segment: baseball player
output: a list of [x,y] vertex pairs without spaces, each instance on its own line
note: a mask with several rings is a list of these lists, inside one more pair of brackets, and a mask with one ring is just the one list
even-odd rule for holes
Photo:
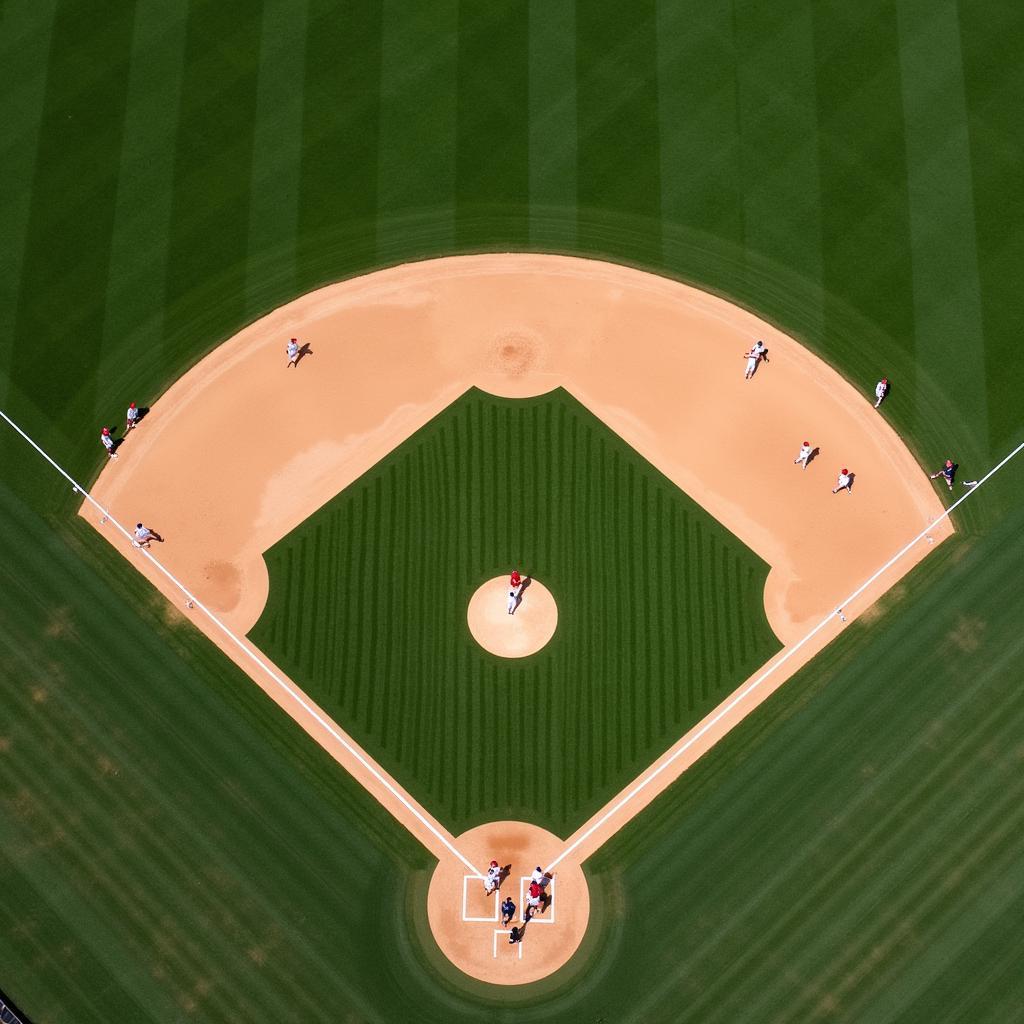
[[746,381],[751,379],[755,372],[758,364],[761,359],[768,361],[767,353],[767,349],[762,340],[758,339],[750,351],[743,354],[747,361],[745,376]]
[[501,920],[502,927],[507,927],[515,916],[516,906],[511,897],[507,896],[501,905],[502,922]]
[[514,945],[521,941],[523,932],[523,930],[517,926],[512,926],[509,936],[508,943]]
[[296,366],[299,358],[300,348],[296,338],[291,338],[286,348],[286,352],[288,357],[288,361],[286,368]]
[[843,467],[837,477],[837,486],[832,491],[833,495],[845,489],[848,494],[852,494],[852,475],[847,468]]
[[540,910],[542,898],[542,891],[540,885],[535,882],[531,882],[527,899],[527,919]]
[[486,897],[498,889],[501,878],[501,869],[496,860],[492,860],[488,869],[487,875],[484,882],[484,891]]
[[119,457],[114,449],[115,443],[109,427],[103,427],[101,433],[101,441],[107,452],[110,458],[115,459]]
[[134,544],[138,547],[149,547],[151,541],[155,540],[161,543],[165,540],[163,537],[139,521],[134,531],[135,539]]
[[876,410],[882,403],[887,394],[889,387],[888,379],[884,377],[879,381],[877,383],[875,389],[876,401],[875,406]]
[[930,475],[930,479],[934,480],[940,476],[944,478],[950,491],[953,491],[953,485],[956,468],[952,460],[946,458],[945,464],[939,471]]
[[534,870],[534,871],[531,877],[531,883],[535,883],[543,887],[545,883],[545,874],[539,865]]
[[810,458],[813,450],[809,441],[805,440],[802,444],[797,457],[794,461],[794,464],[802,464],[802,468],[806,470]]
[[135,402],[131,402],[126,413],[126,423],[125,432],[126,434],[136,427],[138,418],[138,409]]
[[509,588],[507,603],[507,610],[509,615],[513,615],[519,602],[522,591],[525,585],[524,581],[517,569],[513,569],[510,577]]

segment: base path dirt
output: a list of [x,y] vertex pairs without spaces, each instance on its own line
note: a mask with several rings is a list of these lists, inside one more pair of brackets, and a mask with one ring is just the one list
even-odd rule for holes
[[[447,258],[393,268],[319,290],[274,311],[220,346],[171,387],[103,470],[92,493],[122,524],[143,521],[167,538],[153,553],[227,628],[242,638],[258,619],[269,594],[264,552],[473,385],[505,397],[527,397],[563,386],[770,565],[764,608],[788,658],[770,681],[673,748],[655,779],[621,807],[616,800],[578,833],[562,868],[581,862],[698,756],[844,628],[838,618],[791,658],[786,652],[865,579],[944,510],[930,482],[869,397],[874,380],[855,390],[815,355],[756,316],[699,290],[640,271],[589,260],[547,255],[498,254]],[[186,613],[440,858],[474,865],[446,830],[274,667],[265,672],[217,626],[197,608]],[[952,531],[944,520],[844,613],[850,622]],[[181,592],[85,505],[82,513],[183,611]],[[523,971],[483,951],[476,976],[495,981],[523,980]],[[769,357],[747,381],[745,355],[756,338],[764,339]],[[288,368],[285,346],[291,336],[306,346],[297,367]],[[804,439],[818,451],[806,471],[793,463]],[[852,492],[831,493],[840,468],[854,472]]]

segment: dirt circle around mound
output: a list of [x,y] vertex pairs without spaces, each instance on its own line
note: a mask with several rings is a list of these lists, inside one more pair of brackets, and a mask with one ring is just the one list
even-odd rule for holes
[[509,607],[510,582],[507,575],[489,579],[474,592],[467,607],[467,622],[471,634],[478,644],[490,653],[506,658],[522,658],[538,652],[551,640],[557,628],[558,620],[558,607],[551,592],[538,580],[528,578],[510,614]]
[[[495,859],[503,873],[497,894],[484,895],[484,880],[453,855],[440,858],[428,888],[427,909],[432,932],[443,954],[464,973],[483,982],[502,985],[520,985],[542,979],[563,967],[581,945],[590,916],[589,888],[578,861],[567,859],[556,866],[544,881],[541,907],[526,920],[528,894],[532,874],[539,866],[543,872],[564,847],[564,841],[537,825],[516,821],[496,821],[473,828],[454,840],[459,851],[482,872]],[[501,904],[509,895],[517,908],[508,926],[502,925]],[[524,928],[521,943],[509,944],[510,927]]]

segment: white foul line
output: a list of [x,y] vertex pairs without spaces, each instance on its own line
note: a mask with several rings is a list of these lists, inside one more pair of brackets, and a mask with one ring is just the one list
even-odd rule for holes
[[639,781],[620,799],[583,833],[563,850],[548,866],[547,871],[551,871],[625,806],[769,677],[838,615],[844,620],[841,610],[860,595],[928,533],[936,524],[949,516],[953,510],[979,490],[982,485],[1024,449],[1022,442],[922,531],[894,555],[885,564],[838,605],[835,611],[828,615],[759,676],[714,713],[667,759]]
[[[279,687],[336,740],[432,834],[477,877],[483,878],[471,862],[457,850],[448,837],[442,834],[406,796],[395,788],[361,750],[355,747],[335,728],[334,723],[324,717],[304,699],[300,693],[281,677],[207,608],[145,548],[138,548],[168,580],[169,580],[199,609],[248,657]],[[135,538],[105,509],[0,408],[0,416],[72,485],[76,493],[80,493],[131,542]]]

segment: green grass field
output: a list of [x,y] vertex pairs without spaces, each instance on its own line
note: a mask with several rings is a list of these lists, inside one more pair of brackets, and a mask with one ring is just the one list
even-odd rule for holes
[[[395,263],[453,252],[530,249],[601,256],[692,282],[738,300],[803,340],[865,392],[883,372],[894,382],[885,413],[929,469],[950,453],[973,479],[1024,438],[1015,360],[1024,305],[1023,8],[1006,0],[706,4],[664,0],[613,6],[586,0],[205,3],[145,0],[101,8],[75,0],[7,0],[0,8],[0,99],[4,186],[0,193],[0,405],[86,481],[101,467],[97,434],[132,398],[145,404],[241,325],[317,285]],[[587,864],[595,924],[570,972],[522,991],[488,991],[451,971],[424,933],[422,900],[432,861],[233,666],[165,612],[162,602],[82,523],[69,487],[4,427],[0,449],[0,986],[37,1022],[439,1021],[1000,1022],[1024,1018],[1024,873],[1022,748],[1024,469],[1015,463],[965,505],[957,536],[920,567],[870,624],[857,624]]]
[[[528,820],[565,837],[611,799],[780,648],[764,614],[763,591],[769,567],[563,390],[528,401],[507,401],[472,390],[267,552],[271,596],[250,637],[455,835],[489,820]],[[487,654],[470,636],[465,609],[478,585],[515,567],[538,575],[559,601],[559,628],[549,645],[529,658],[512,661]]]

